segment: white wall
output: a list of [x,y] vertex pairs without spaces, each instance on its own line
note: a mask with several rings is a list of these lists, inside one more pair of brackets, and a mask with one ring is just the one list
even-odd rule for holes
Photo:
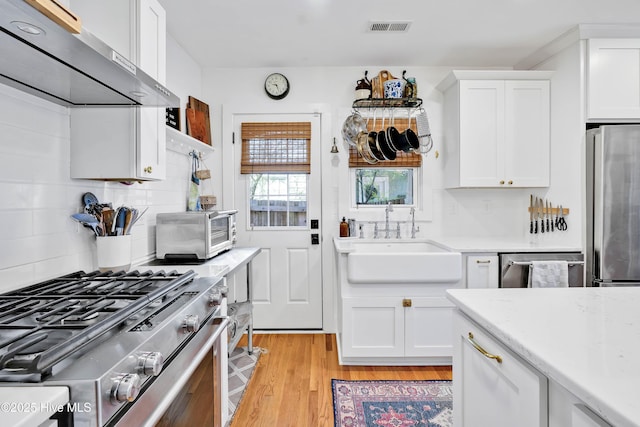
[[[363,221],[384,220],[384,208],[352,210],[349,203],[348,166],[348,153],[341,136],[341,129],[345,118],[350,114],[356,82],[367,69],[371,78],[383,67],[358,67],[251,69],[203,69],[203,99],[211,105],[213,144],[217,150],[209,166],[214,172],[215,194],[220,195],[227,186],[223,181],[232,179],[232,165],[222,162],[222,152],[232,146],[232,131],[228,117],[235,111],[274,112],[325,111],[323,118],[331,121],[328,134],[322,134],[322,204],[323,268],[325,309],[324,326],[325,331],[334,331],[335,277],[332,237],[339,235],[339,222],[343,215]],[[429,67],[407,68],[408,75],[417,77],[418,96],[422,98],[429,117],[434,140],[434,149],[423,161],[423,203],[416,217],[420,226],[418,237],[436,238],[441,237],[504,238],[529,241],[529,215],[527,211],[530,194],[551,198],[556,203],[562,203],[576,212],[569,217],[570,230],[565,233],[550,233],[543,238],[546,242],[580,247],[580,182],[581,161],[577,152],[579,144],[566,123],[575,124],[575,114],[565,110],[579,103],[573,71],[579,64],[574,64],[570,70],[563,71],[552,83],[553,108],[552,115],[552,132],[558,132],[552,137],[551,184],[550,189],[443,189],[443,158],[435,158],[435,151],[442,152],[442,95],[435,87],[451,69]],[[284,72],[291,84],[290,94],[284,100],[274,101],[265,96],[263,86],[265,77],[273,71]],[[397,208],[391,215],[391,220],[408,220],[408,209]],[[329,153],[334,136],[337,140],[340,152],[337,156]],[[225,208],[233,208],[229,195],[225,193],[223,203]],[[401,76],[403,66],[388,70],[395,76]],[[569,57],[557,66],[565,67],[577,58]]]
[[[382,208],[354,210],[349,206],[347,152],[341,136],[341,129],[344,119],[350,114],[355,82],[362,77],[365,69],[369,70],[370,77],[378,72],[381,66],[360,67],[253,69],[209,69],[203,71],[203,94],[213,108],[212,128],[215,147],[222,150],[231,143],[231,129],[221,129],[222,109],[227,113],[241,105],[243,111],[252,107],[257,112],[273,110],[284,111],[302,106],[312,110],[316,106],[329,106],[332,121],[330,135],[322,135],[323,152],[323,209],[330,214],[324,218],[326,237],[338,235],[338,224],[342,216],[353,217],[359,220],[381,220],[385,218]],[[421,222],[419,236],[433,238],[440,236],[505,237],[528,239],[528,208],[530,193],[543,197],[547,196],[572,208],[579,208],[579,203],[571,196],[580,190],[580,161],[574,157],[575,141],[566,139],[566,131],[562,131],[568,112],[560,106],[553,108],[552,115],[553,136],[552,151],[551,187],[547,189],[497,189],[493,190],[461,189],[445,190],[443,186],[442,157],[435,159],[435,151],[442,153],[442,95],[435,87],[450,70],[430,67],[416,68],[408,68],[408,74],[417,77],[419,95],[424,101],[434,138],[434,150],[424,159],[423,178],[427,193],[423,195],[424,205],[417,217]],[[289,78],[292,88],[288,97],[280,101],[270,100],[264,93],[263,86],[264,78],[272,71],[281,71]],[[577,97],[573,82],[565,77],[552,82],[552,95],[555,100]],[[572,246],[581,241],[571,232],[562,234],[557,232],[554,236]],[[329,153],[334,136],[338,140],[339,155],[334,156]],[[217,172],[228,166],[221,163],[221,156],[215,155],[213,163]],[[389,70],[396,76],[402,75],[403,66]],[[218,195],[223,189],[219,183],[215,188]],[[407,214],[400,210],[401,221]]]
[[[167,155],[167,181],[128,185],[70,179],[69,132],[69,110],[0,84],[0,222],[0,292],[79,270],[92,271],[97,267],[95,240],[90,230],[78,225],[69,216],[82,210],[81,195],[88,191],[93,192],[101,202],[111,202],[116,206],[124,205],[150,209],[133,228],[133,261],[144,259],[155,252],[155,213],[185,210],[190,164],[188,156],[169,151]],[[171,61],[167,71],[167,86],[174,89],[186,102],[186,94],[199,96],[201,91],[200,70],[172,39],[168,38],[167,58],[178,58],[180,61]]]

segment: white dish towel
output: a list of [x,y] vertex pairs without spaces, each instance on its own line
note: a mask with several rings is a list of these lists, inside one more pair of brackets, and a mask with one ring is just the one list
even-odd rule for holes
[[529,276],[528,287],[533,288],[556,287],[568,287],[568,261],[532,261],[529,270]]

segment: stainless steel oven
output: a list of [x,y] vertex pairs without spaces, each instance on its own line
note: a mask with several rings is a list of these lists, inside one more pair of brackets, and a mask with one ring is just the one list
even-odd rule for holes
[[232,249],[236,242],[236,218],[237,210],[222,211],[187,212],[175,213],[161,213],[156,216],[156,258],[161,259],[187,260],[192,259],[202,260],[211,258],[225,251]]
[[570,287],[580,287],[584,286],[584,257],[582,253],[576,252],[558,252],[546,253],[534,252],[532,253],[503,253],[499,254],[499,260],[500,276],[499,287],[504,288],[524,288],[528,287],[532,261],[567,261],[568,267],[568,281]]
[[[180,425],[175,416],[189,420],[188,425],[221,427],[224,416],[222,409],[228,393],[222,388],[221,373],[226,367],[226,342],[228,319],[226,315],[226,285],[223,277],[199,277],[192,271],[183,273],[159,271],[97,272],[90,273],[78,272],[0,295],[0,387],[41,386],[65,386],[70,390],[69,417],[58,421],[58,425],[78,427]],[[191,391],[195,386],[200,394],[193,398]]]

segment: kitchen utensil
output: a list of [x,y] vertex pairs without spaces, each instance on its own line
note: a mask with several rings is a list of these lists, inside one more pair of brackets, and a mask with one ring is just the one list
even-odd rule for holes
[[550,226],[551,232],[554,232],[554,226],[553,209],[552,205],[553,206],[551,202],[549,202],[550,209],[549,213],[550,219]]
[[546,231],[549,232],[550,232],[550,218],[549,220],[550,212],[550,205],[548,201],[548,200],[545,199],[545,203],[546,209],[545,213],[546,223]]
[[99,204],[99,200],[98,199],[94,194],[90,192],[87,192],[83,194],[82,199],[83,202],[85,207],[86,207]]
[[118,236],[122,236],[124,233],[124,226],[126,218],[126,213],[128,209],[126,207],[122,207],[120,208],[119,208],[116,216],[115,227],[115,235]]
[[386,138],[386,134],[384,126],[385,120],[384,111],[383,110],[382,126],[380,131],[377,136],[377,144],[379,149],[383,154],[387,160],[395,160],[397,156],[396,150],[392,148]]
[[539,211],[541,220],[540,225],[540,232],[543,233],[545,232],[545,218],[544,203],[543,199],[539,199]]
[[[368,140],[369,148],[373,156],[379,161],[385,161],[386,159],[382,152],[378,149],[377,142],[377,132],[373,130],[368,133]],[[373,117],[373,125],[372,129],[375,129],[376,117],[376,110],[374,110]],[[368,121],[367,124],[368,126]]]
[[561,231],[566,231],[568,227],[565,219],[562,205],[560,205],[559,209],[559,213],[560,217],[558,221],[557,229]]
[[388,70],[381,70],[376,77],[372,78],[371,82],[372,90],[372,98],[383,98],[385,89],[385,82],[391,79],[395,79]]
[[366,123],[365,119],[357,112],[353,112],[352,114],[345,119],[342,130],[342,134],[344,141],[350,145],[355,147],[357,143],[357,137],[360,131],[367,131]]
[[536,211],[536,221],[533,228],[533,232],[534,234],[538,234],[538,221],[540,213],[538,211],[538,199],[536,196],[536,202],[533,209]]
[[533,196],[534,195],[530,194],[530,203],[529,207],[530,219],[530,228],[529,230],[530,234],[533,234],[534,230],[534,224],[533,220],[534,212],[533,200]]
[[72,215],[72,218],[84,225],[92,229],[97,236],[102,235],[103,231],[99,225],[99,221],[94,215],[83,213],[77,213]]
[[149,208],[147,207],[141,212],[140,212],[136,209],[134,209],[134,217],[130,225],[130,228],[134,226],[137,221],[146,213]]
[[391,110],[390,125],[386,130],[386,138],[388,143],[392,147],[397,151],[405,151],[405,146],[400,139],[400,134],[398,130],[394,126],[394,110]]

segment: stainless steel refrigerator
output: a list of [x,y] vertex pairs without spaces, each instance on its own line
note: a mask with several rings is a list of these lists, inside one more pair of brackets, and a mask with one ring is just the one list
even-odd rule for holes
[[598,128],[587,131],[586,139],[587,217],[587,227],[586,286],[640,286],[640,125],[603,125]]

